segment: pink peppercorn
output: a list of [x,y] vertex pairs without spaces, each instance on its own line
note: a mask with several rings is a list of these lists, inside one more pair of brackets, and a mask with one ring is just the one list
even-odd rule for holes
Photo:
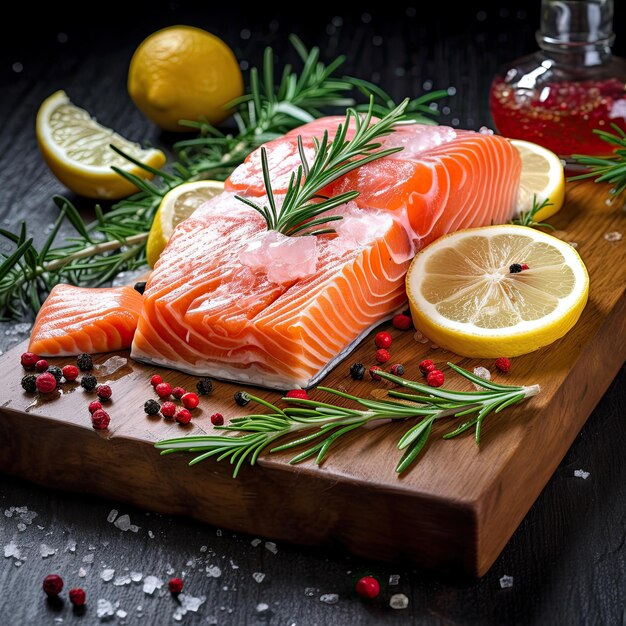
[[56,379],[52,373],[45,372],[37,376],[36,381],[36,386],[38,391],[42,393],[50,393],[54,391],[57,387],[57,383]]
[[370,375],[373,380],[378,381],[382,380],[382,378],[375,372],[379,371],[382,371],[382,368],[378,366],[372,366],[369,370]]
[[186,392],[184,388],[178,386],[172,389],[172,396],[176,399],[180,399],[184,396]]
[[224,424],[224,418],[221,413],[216,413],[212,415],[211,415],[210,419],[212,424],[215,426],[220,426]]
[[73,382],[78,378],[79,374],[79,368],[74,365],[67,365],[62,368],[62,372],[63,376],[67,382]]
[[303,389],[295,389],[287,392],[285,395],[286,398],[299,399],[303,399],[308,400],[309,398],[308,393]]
[[157,374],[152,376],[150,382],[153,387],[155,387],[159,384],[163,382],[163,380],[161,376]]
[[79,607],[84,605],[86,601],[86,595],[85,591],[81,588],[74,588],[69,591],[69,596],[70,602],[74,605]]
[[102,400],[107,400],[111,398],[112,394],[112,388],[108,385],[99,385],[96,390],[97,396]]
[[156,385],[155,390],[158,396],[163,399],[168,397],[171,395],[172,389],[171,385],[167,382],[163,382]]
[[443,385],[445,378],[444,374],[441,370],[433,369],[428,373],[427,378],[427,384],[432,387],[439,387]]
[[380,592],[380,587],[379,583],[377,579],[371,576],[364,576],[357,582],[356,587],[356,591],[360,596],[365,598],[372,599],[378,596]]
[[21,355],[21,363],[24,368],[28,370],[32,370],[35,366],[35,365],[40,359],[40,357],[34,353],[30,352],[26,352]]
[[379,348],[389,348],[392,343],[392,338],[389,332],[382,332],[376,333],[375,340],[375,345]]
[[97,430],[106,430],[110,423],[110,417],[108,413],[102,409],[99,409],[94,412],[91,417],[92,423],[93,428]]
[[197,394],[192,392],[188,392],[183,395],[181,399],[183,406],[188,409],[193,410],[198,406],[199,402],[199,398]]
[[425,376],[427,376],[429,372],[433,371],[435,368],[434,362],[429,359],[427,359],[420,362],[419,366],[418,366],[421,373]]
[[171,579],[168,583],[168,587],[170,592],[174,594],[177,594],[181,592],[184,584],[182,579],[176,577]]
[[99,401],[94,401],[89,404],[88,408],[89,412],[93,415],[96,411],[100,410],[104,407],[103,406]]
[[175,416],[177,409],[176,403],[169,401],[165,401],[161,406],[161,414],[167,418],[171,418]]
[[407,330],[411,328],[413,324],[411,317],[403,314],[398,314],[393,317],[392,323],[394,327],[400,330]]
[[47,371],[49,366],[48,362],[45,359],[41,359],[35,363],[35,370],[38,372],[43,372]]
[[380,349],[376,351],[375,356],[376,360],[380,363],[383,363],[388,361],[391,357],[390,353],[385,349]]
[[511,363],[509,359],[505,357],[500,357],[495,361],[495,365],[498,370],[504,373],[508,373],[510,371]]
[[45,577],[43,581],[43,589],[46,594],[51,597],[55,597],[59,595],[63,588],[63,579],[59,575],[55,574],[50,574]]
[[175,418],[178,423],[182,425],[186,425],[191,421],[192,417],[191,413],[187,408],[182,408],[176,413]]

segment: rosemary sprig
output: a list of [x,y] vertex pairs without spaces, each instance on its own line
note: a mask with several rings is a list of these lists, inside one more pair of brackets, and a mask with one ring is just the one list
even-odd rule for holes
[[513,224],[530,227],[537,228],[541,227],[555,230],[554,226],[546,222],[539,222],[535,221],[536,214],[546,207],[554,205],[553,204],[548,197],[538,205],[536,193],[533,197],[533,203],[531,209],[519,213],[519,215],[512,219],[511,222]]
[[616,196],[622,194],[626,189],[626,132],[616,124],[612,122],[611,126],[615,133],[597,129],[592,130],[595,134],[613,148],[613,155],[606,157],[596,157],[578,154],[572,156],[578,163],[588,168],[590,171],[567,178],[571,181],[593,178],[596,183],[606,182],[612,184],[611,193]]
[[[349,172],[373,161],[400,151],[402,147],[379,150],[381,145],[377,140],[393,131],[394,126],[402,117],[408,103],[407,99],[378,121],[372,124],[373,99],[363,117],[353,109],[348,109],[344,123],[339,125],[334,138],[330,142],[327,130],[320,141],[315,139],[316,155],[311,165],[307,161],[301,137],[297,136],[301,164],[292,175],[283,202],[279,207],[274,198],[265,148],[261,148],[261,159],[264,182],[267,194],[268,205],[261,205],[245,197],[236,196],[237,199],[259,212],[265,219],[268,230],[275,230],[286,235],[317,235],[335,231],[329,228],[317,229],[317,227],[342,218],[336,215],[324,215],[334,208],[355,198],[359,192],[350,191],[331,198],[319,194],[329,184]],[[353,138],[347,141],[346,135],[352,118],[356,128]]]
[[[402,401],[364,399],[331,388],[317,387],[322,391],[350,400],[365,409],[347,408],[319,401],[283,398],[291,405],[284,409],[250,394],[250,399],[270,409],[270,414],[256,414],[231,419],[229,425],[218,428],[224,431],[241,433],[237,436],[217,435],[191,436],[160,441],[154,446],[165,454],[182,451],[196,454],[190,465],[214,456],[218,462],[227,458],[234,465],[233,476],[236,477],[245,461],[254,465],[262,451],[271,446],[270,453],[304,447],[289,463],[296,464],[314,456],[318,465],[322,463],[333,446],[343,437],[372,421],[381,420],[404,421],[419,417],[419,422],[408,429],[398,442],[398,448],[405,451],[396,468],[397,474],[406,471],[424,448],[431,433],[434,422],[439,419],[466,417],[465,421],[445,435],[444,439],[455,437],[473,427],[475,431],[475,440],[479,445],[482,425],[489,413],[497,413],[540,392],[538,384],[530,387],[502,385],[484,380],[449,362],[451,368],[466,379],[483,387],[484,391],[464,392],[431,387],[379,371],[381,377],[418,393],[418,395],[391,390],[388,394]],[[280,443],[283,438],[288,438],[288,442]]]

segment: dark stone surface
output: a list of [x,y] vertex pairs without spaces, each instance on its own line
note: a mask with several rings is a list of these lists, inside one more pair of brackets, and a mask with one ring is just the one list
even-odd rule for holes
[[[167,579],[185,572],[186,590],[194,596],[207,596],[200,609],[181,618],[187,624],[264,624],[307,626],[317,624],[625,624],[626,570],[626,426],[626,369],[622,370],[555,474],[490,572],[481,581],[444,581],[427,574],[352,558],[341,552],[278,545],[276,555],[262,544],[253,547],[252,536],[241,536],[181,519],[154,515],[111,502],[53,492],[0,475],[0,511],[26,506],[38,516],[21,532],[19,513],[0,515],[0,545],[16,542],[25,560],[18,568],[14,558],[0,558],[0,624],[96,624],[97,598],[110,600],[129,615],[124,619],[115,616],[111,621],[132,624],[172,624],[177,602],[164,588],[150,596],[135,582],[118,586],[99,577],[104,567],[114,569],[116,578],[134,571]],[[45,167],[36,146],[33,121],[41,100],[60,87],[104,122],[132,139],[168,145],[172,138],[161,136],[134,107],[124,90],[128,62],[135,46],[154,29],[174,23],[195,24],[217,33],[231,45],[241,60],[258,64],[264,46],[271,44],[282,58],[294,59],[285,42],[289,32],[299,33],[308,44],[319,44],[326,59],[343,52],[349,56],[344,70],[380,83],[396,97],[419,94],[430,80],[433,88],[455,86],[457,95],[449,100],[442,121],[475,128],[488,123],[487,92],[490,79],[500,64],[532,50],[539,4],[517,2],[477,5],[458,11],[442,3],[407,10],[407,5],[364,6],[358,13],[297,3],[292,12],[273,15],[265,5],[219,7],[196,3],[110,3],[89,8],[89,14],[50,6],[38,12],[33,6],[14,7],[5,22],[0,48],[0,216],[4,229],[25,218],[38,238],[56,213],[50,195],[66,192]],[[51,572],[62,574],[67,588],[84,586],[89,600],[83,615],[73,612],[67,601],[62,605],[46,602],[40,586],[44,576]],[[369,572],[381,579],[381,597],[370,603],[362,602],[353,591],[357,578]],[[113,507],[129,517],[140,530],[123,532],[106,520]],[[7,324],[0,329],[0,347],[5,350],[24,337]],[[409,608],[398,612],[387,607],[391,593],[405,593],[409,599]],[[514,576],[513,588],[501,590],[499,580],[502,575]],[[321,594],[339,594],[334,606],[319,601]],[[57,551],[46,559],[40,556],[41,543]],[[579,467],[591,473],[586,481],[573,475]],[[398,586],[387,584],[392,574],[400,575]],[[211,577],[211,566],[220,567],[221,576]],[[266,574],[262,582],[256,582],[253,573]],[[88,213],[90,201],[78,203]]]

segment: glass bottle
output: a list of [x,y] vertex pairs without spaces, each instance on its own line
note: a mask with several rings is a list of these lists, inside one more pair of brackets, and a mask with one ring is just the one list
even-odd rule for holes
[[539,143],[567,160],[573,154],[602,155],[611,154],[611,147],[592,133],[593,129],[611,130],[610,123],[616,124],[626,131],[626,60],[612,56],[611,49],[613,41],[613,0],[542,0],[541,26],[536,37],[541,50],[508,65],[493,80],[490,95],[490,109],[497,130],[505,136]]

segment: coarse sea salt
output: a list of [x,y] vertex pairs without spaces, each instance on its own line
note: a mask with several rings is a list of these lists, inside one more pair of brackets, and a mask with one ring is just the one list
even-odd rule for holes
[[101,598],[97,600],[96,615],[100,620],[103,620],[115,616],[115,608],[111,601]]
[[181,621],[182,617],[189,612],[197,612],[201,605],[205,602],[206,596],[195,597],[188,594],[181,593],[178,597],[178,601],[180,604],[173,613],[173,619],[177,621]]
[[622,233],[618,231],[612,231],[604,234],[604,239],[609,242],[617,242],[621,240],[622,238]]
[[40,554],[42,558],[46,558],[51,556],[57,553],[58,550],[51,547],[44,543],[43,542],[40,546]]
[[124,532],[128,531],[131,527],[131,523],[130,518],[127,514],[123,514],[115,520],[114,525],[119,529]]
[[339,595],[335,593],[329,593],[327,594],[322,594],[319,598],[321,602],[332,605],[337,603],[339,600]]
[[163,586],[164,582],[160,578],[151,575],[144,578],[143,591],[147,594],[152,595],[155,590],[159,589]]
[[499,580],[500,586],[502,589],[511,588],[513,587],[514,579],[512,576],[507,575],[503,575]]
[[111,581],[114,577],[115,573],[115,569],[105,569],[100,573],[100,577],[103,581],[107,582]]
[[221,576],[222,572],[220,568],[216,565],[210,565],[206,567],[206,572],[209,577],[218,578]]
[[400,610],[405,609],[409,606],[409,601],[408,597],[404,594],[400,593],[401,594],[396,594],[392,595],[389,601],[389,606],[393,609]]
[[260,583],[264,580],[266,575],[264,573],[260,572],[254,572],[252,575],[253,579],[258,583]]
[[590,472],[580,469],[576,469],[578,470],[574,470],[574,476],[585,480],[590,476]]
[[265,548],[269,551],[274,554],[277,554],[277,547],[275,543],[273,542],[268,541],[266,542],[265,543]]

